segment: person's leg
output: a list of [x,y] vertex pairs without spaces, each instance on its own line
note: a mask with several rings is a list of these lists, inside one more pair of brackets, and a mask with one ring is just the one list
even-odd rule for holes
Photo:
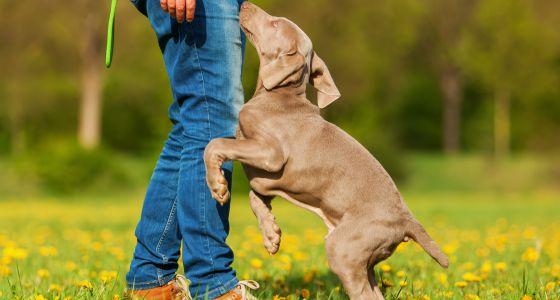
[[[243,92],[241,82],[241,77],[244,43],[243,36],[238,23],[239,2],[235,0],[203,0],[197,2],[194,22],[184,24],[179,27],[182,49],[174,67],[174,75],[171,82],[175,89],[177,99],[181,104],[181,121],[183,125],[186,142],[182,151],[178,203],[179,226],[183,237],[183,250],[184,266],[187,277],[191,280],[190,292],[193,297],[212,299],[233,289],[238,282],[231,266],[233,254],[226,241],[229,230],[228,216],[229,212],[229,205],[221,206],[211,196],[205,180],[205,165],[203,159],[204,149],[211,139],[222,137],[235,137],[238,113],[243,103]],[[232,163],[224,165],[224,171],[231,187]]]
[[[160,8],[158,0],[135,0],[138,7],[148,18],[157,35],[159,44],[162,50],[174,97],[180,108],[180,119],[183,129],[183,137],[176,211],[179,230],[184,240],[183,251],[185,273],[192,283],[190,287],[191,294],[203,298],[207,292],[209,300],[229,291],[238,283],[231,265],[234,255],[225,242],[229,229],[228,218],[229,206],[220,206],[211,197],[205,181],[205,168],[203,160],[204,149],[211,139],[219,137],[234,137],[238,113],[243,103],[243,94],[241,82],[241,74],[244,44],[244,39],[238,23],[239,8],[241,0],[197,0],[197,4],[194,22],[179,24],[173,20]],[[224,170],[231,184],[232,163],[224,164]]]
[[162,286],[174,278],[178,266],[177,262],[179,258],[181,237],[179,230],[176,216],[177,208],[177,194],[179,174],[179,163],[182,150],[183,129],[181,123],[177,122],[179,115],[179,107],[175,102],[170,108],[170,117],[175,124],[165,144],[152,176],[145,198],[141,217],[135,232],[137,239],[137,243],[129,271],[126,277],[129,290],[142,290]]

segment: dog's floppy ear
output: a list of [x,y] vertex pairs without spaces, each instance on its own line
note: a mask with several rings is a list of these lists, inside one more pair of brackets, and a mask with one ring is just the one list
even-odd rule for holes
[[266,90],[271,90],[275,88],[301,79],[303,75],[302,71],[305,66],[305,58],[297,50],[292,53],[288,53],[282,54],[278,57],[262,67],[260,70],[260,76],[263,82],[263,84]]
[[313,53],[311,64],[310,84],[314,86],[318,90],[317,96],[317,100],[319,108],[323,108],[330,104],[339,98],[341,95],[335,84],[331,75],[326,65],[322,59],[314,52]]

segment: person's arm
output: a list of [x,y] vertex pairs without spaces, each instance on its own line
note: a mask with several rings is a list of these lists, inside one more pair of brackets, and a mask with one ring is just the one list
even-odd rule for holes
[[161,8],[168,13],[180,23],[184,21],[191,22],[194,18],[195,9],[196,5],[196,0],[160,0]]

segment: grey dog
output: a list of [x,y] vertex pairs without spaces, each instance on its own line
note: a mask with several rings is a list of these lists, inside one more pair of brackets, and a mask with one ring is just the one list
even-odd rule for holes
[[[413,239],[443,267],[448,267],[448,259],[409,211],[393,181],[381,165],[365,148],[349,135],[320,116],[319,110],[339,98],[340,94],[325,64],[313,50],[310,38],[296,25],[287,19],[272,16],[253,4],[244,1],[240,13],[240,25],[258,52],[260,67],[255,94],[243,107],[239,116],[239,127],[236,139],[217,138],[211,141],[205,151],[207,182],[213,197],[222,204],[229,200],[230,194],[221,167],[224,161],[238,160],[242,163],[251,186],[250,205],[258,221],[267,251],[274,255],[279,249],[281,232],[271,211],[271,201],[276,195],[315,213],[323,219],[329,231],[325,239],[329,266],[338,276],[351,299],[384,299],[375,279],[373,267],[390,256],[401,242]],[[318,107],[306,99],[307,82],[317,89]]]

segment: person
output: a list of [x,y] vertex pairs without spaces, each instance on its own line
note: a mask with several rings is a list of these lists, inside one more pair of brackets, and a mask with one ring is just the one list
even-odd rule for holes
[[[156,0],[131,0],[138,10],[147,17],[155,33],[162,52],[172,91],[173,101],[169,109],[169,117],[173,125],[152,175],[146,194],[140,219],[135,232],[137,242],[130,268],[126,276],[128,292],[133,298],[152,299],[213,299],[255,299],[248,290],[259,288],[255,281],[239,281],[231,265],[234,257],[232,250],[226,243],[229,227],[229,204],[222,206],[212,198],[205,180],[204,149],[211,139],[222,137],[234,137],[240,109],[244,101],[241,77],[245,39],[238,22],[239,11],[242,0]],[[177,273],[181,242],[185,275],[191,281],[187,291],[186,279]],[[222,168],[231,187],[232,163],[226,163]]]

